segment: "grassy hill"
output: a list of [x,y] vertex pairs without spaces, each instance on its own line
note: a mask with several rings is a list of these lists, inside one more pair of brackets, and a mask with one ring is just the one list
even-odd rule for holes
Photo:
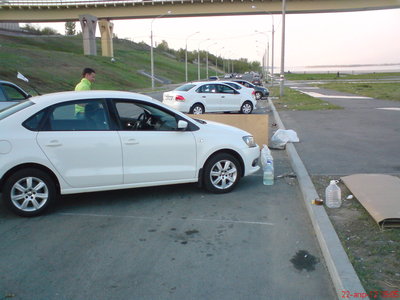
[[[151,87],[151,79],[137,72],[143,70],[150,74],[150,50],[148,46],[121,39],[114,39],[114,50],[115,62],[111,62],[110,57],[101,57],[101,48],[99,39],[97,46],[98,56],[89,56],[83,55],[83,45],[81,36],[33,36],[25,37],[0,35],[0,79],[14,82],[29,91],[33,91],[23,82],[15,77],[18,71],[30,79],[30,84],[37,88],[41,93],[45,93],[69,90],[73,90],[76,83],[80,81],[81,72],[84,67],[90,67],[96,70],[96,82],[93,89],[109,89],[133,91]],[[177,60],[172,57],[155,50],[154,54],[155,74],[168,79],[175,83],[179,83],[185,81],[185,63]],[[189,63],[188,68],[189,80],[197,80],[197,65]],[[201,73],[204,78],[207,71],[203,67]],[[210,69],[209,74],[214,75],[216,71]]]

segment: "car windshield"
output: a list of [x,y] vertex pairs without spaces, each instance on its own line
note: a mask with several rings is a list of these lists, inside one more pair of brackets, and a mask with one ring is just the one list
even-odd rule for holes
[[35,103],[29,100],[25,100],[27,101],[23,101],[11,106],[5,108],[0,110],[0,120],[4,119],[7,117],[32,105]]
[[186,84],[184,85],[183,85],[175,89],[177,91],[188,91],[197,85],[193,84]]

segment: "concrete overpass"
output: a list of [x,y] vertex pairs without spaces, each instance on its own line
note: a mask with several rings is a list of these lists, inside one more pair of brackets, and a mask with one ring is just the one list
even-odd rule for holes
[[[270,14],[282,14],[282,0],[158,0],[116,0],[112,1],[86,0],[81,1],[63,0],[22,1],[16,0],[0,0],[0,22],[55,22],[80,21],[84,38],[84,53],[95,55],[95,32],[98,19],[101,35],[103,56],[113,56],[112,38],[113,26],[110,20],[125,19],[154,18],[161,15],[165,18],[180,17],[220,16]],[[400,0],[286,0],[285,14],[336,12],[372,10],[400,8]],[[165,15],[167,11],[171,11],[169,15]],[[256,5],[257,9],[251,8]]]
[[[79,15],[89,14],[95,16],[99,19],[120,19],[153,18],[169,11],[173,12],[168,17],[222,16],[227,15],[278,14],[282,13],[282,0],[168,0],[123,0],[105,1],[91,0],[75,1],[65,0],[61,1],[53,0],[38,1],[0,0],[0,22],[45,22],[68,21],[79,21]],[[315,13],[372,10],[396,8],[400,8],[400,0],[286,0],[286,13]],[[257,6],[257,10],[252,9],[253,5]]]

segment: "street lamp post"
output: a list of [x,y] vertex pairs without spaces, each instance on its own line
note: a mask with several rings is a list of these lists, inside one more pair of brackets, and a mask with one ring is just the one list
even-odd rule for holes
[[[275,32],[274,25],[274,16],[272,13],[265,11],[264,12],[271,15],[272,19],[272,23],[271,38],[272,45],[271,46],[271,84],[273,87],[274,79],[274,36]],[[252,8],[254,9],[258,8],[257,7],[253,5]]]
[[286,1],[284,0],[282,2],[282,32],[281,51],[281,64],[280,83],[280,97],[283,97],[284,95],[284,65],[285,45],[285,21],[286,5]]
[[186,38],[185,45],[186,45],[185,48],[185,79],[187,83],[188,81],[188,65],[187,48],[187,42],[189,38],[201,32],[198,31],[190,35]]
[[214,43],[208,46],[208,48],[206,50],[206,78],[210,77],[209,76],[208,69],[208,49],[214,45],[218,44],[217,43],[217,42]]
[[153,90],[155,86],[154,69],[154,63],[153,46],[153,22],[157,19],[162,17],[168,14],[171,14],[171,11],[168,11],[167,13],[160,15],[155,18],[151,21],[151,36],[150,34],[151,42],[151,86]]
[[[218,57],[216,54],[216,75],[217,77],[218,63]],[[220,57],[221,55],[221,51],[225,48],[223,47],[219,50],[220,53]],[[222,60],[222,57],[221,58]]]
[[198,47],[198,79],[200,82],[200,76],[201,78],[200,73],[200,44],[206,41],[211,40],[209,38],[205,40],[199,42]]
[[[267,80],[268,81],[269,62],[269,35],[265,32],[261,32],[256,30],[255,32],[257,33],[264,34],[267,36],[267,45],[265,48],[263,60],[263,72],[264,76]],[[256,42],[258,42],[257,40]],[[265,66],[265,70],[264,68]]]

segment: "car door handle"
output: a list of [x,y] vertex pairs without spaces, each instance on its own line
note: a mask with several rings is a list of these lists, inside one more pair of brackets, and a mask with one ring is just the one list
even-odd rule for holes
[[58,140],[51,140],[50,142],[45,145],[48,147],[57,147],[62,146],[62,142],[61,144]]
[[221,98],[225,98],[225,96],[221,96]]
[[127,145],[135,145],[140,143],[136,140],[137,139],[132,138],[125,141],[126,146]]
[[202,96],[202,98],[206,98],[206,96]]

